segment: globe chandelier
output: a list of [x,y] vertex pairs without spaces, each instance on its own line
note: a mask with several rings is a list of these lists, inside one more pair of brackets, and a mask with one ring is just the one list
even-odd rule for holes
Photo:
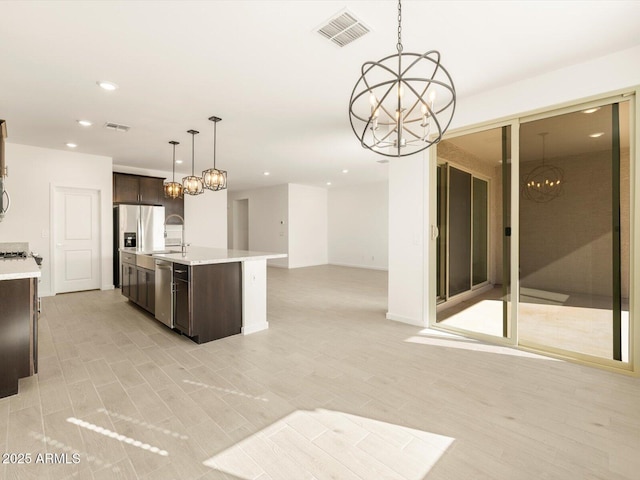
[[164,182],[164,194],[166,198],[176,199],[177,198],[183,198],[183,185],[175,181],[175,156],[176,146],[180,143],[176,141],[171,141],[169,142],[173,147],[172,175],[172,182]]
[[363,147],[388,157],[402,157],[417,153],[440,141],[450,124],[455,110],[456,92],[450,75],[440,62],[440,53],[434,49],[423,54],[403,52],[402,37],[402,5],[398,0],[398,8],[397,53],[386,57],[376,62],[370,61],[364,63],[361,68],[361,75],[352,92],[349,105],[349,111],[351,127]]
[[214,191],[222,190],[227,188],[227,171],[216,169],[216,127],[221,118],[213,116],[208,119],[214,123],[214,141],[213,145],[214,151],[214,155],[213,160],[214,164],[213,168],[202,171],[202,177],[204,188]]
[[204,192],[204,188],[203,181],[201,177],[195,176],[194,171],[194,143],[195,135],[200,133],[195,130],[189,130],[186,132],[192,135],[192,172],[191,176],[187,176],[182,179],[183,190],[184,194],[194,195],[199,195]]
[[524,197],[531,201],[538,203],[546,203],[556,198],[562,194],[564,186],[564,171],[559,167],[545,163],[545,140],[548,132],[539,133],[542,139],[542,164],[537,166],[523,176],[522,189]]

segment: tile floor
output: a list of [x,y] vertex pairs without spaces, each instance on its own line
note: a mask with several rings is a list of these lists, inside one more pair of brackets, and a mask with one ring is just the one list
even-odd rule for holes
[[[569,355],[574,352],[600,358],[613,359],[613,314],[611,308],[612,298],[569,294],[564,294],[521,288],[518,324],[518,335],[522,344],[531,345],[541,348],[550,347],[566,351]],[[502,336],[502,319],[503,313],[502,286],[498,285],[491,289],[450,307],[439,310],[437,314],[438,322],[443,325],[493,336]],[[624,362],[629,362],[629,313],[628,300],[623,299],[621,316],[622,358]]]
[[576,479],[637,480],[640,464],[640,380],[385,320],[387,281],[386,272],[327,266],[291,270],[268,269],[269,331],[198,345],[174,333],[126,301],[117,291],[73,293],[44,299],[40,326],[40,373],[21,381],[19,395],[0,400],[0,452],[14,453],[9,462],[31,455],[31,464],[0,464],[1,479],[256,479],[260,480],[337,479],[461,480]]

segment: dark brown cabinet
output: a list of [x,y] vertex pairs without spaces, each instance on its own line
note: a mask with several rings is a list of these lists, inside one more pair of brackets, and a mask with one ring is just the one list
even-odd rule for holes
[[18,393],[18,379],[29,376],[37,372],[37,278],[24,278],[26,279],[4,280],[0,281],[0,304],[2,308],[0,316],[0,398]]
[[173,268],[174,276],[174,327],[184,334],[190,337],[193,335],[190,295],[189,273],[190,267],[178,264],[174,264]]
[[128,264],[123,264],[122,269],[123,270],[121,282],[122,294],[127,297],[131,299],[137,298],[137,278],[136,267]]
[[164,179],[159,177],[152,177],[121,173],[113,173],[113,204],[120,204],[162,205],[164,200],[163,187],[163,183]]
[[[153,177],[113,172],[113,204],[126,204],[157,205],[165,207],[165,218],[173,214],[177,214],[184,219],[184,198],[174,199],[164,197],[164,179],[159,177]],[[183,222],[175,216],[167,220],[167,224],[174,225],[179,225]]]
[[155,271],[136,265],[137,258],[136,254],[126,252],[122,252],[121,256],[122,260],[122,269],[121,290],[123,295],[144,309],[154,314],[155,310]]
[[143,308],[153,314],[155,313],[155,271],[137,267],[136,276],[137,274],[137,294],[136,303]]
[[189,266],[174,263],[174,324],[175,328],[191,338],[195,342],[199,344],[241,333],[242,325],[242,295],[241,266],[240,262]]

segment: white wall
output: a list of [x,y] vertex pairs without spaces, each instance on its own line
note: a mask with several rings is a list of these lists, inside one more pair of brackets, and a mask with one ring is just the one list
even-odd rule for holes
[[425,203],[427,197],[425,188],[428,168],[428,150],[421,154],[395,159],[389,163],[389,267],[388,290],[388,307],[387,318],[426,327],[423,302],[428,288],[426,284],[425,267],[425,218],[429,211],[428,207]]
[[[185,195],[185,241],[191,245],[215,248],[227,248],[227,190],[217,191],[205,191],[202,195],[195,196]],[[112,171],[159,177],[170,179],[173,172],[137,168],[118,165],[114,165]],[[182,174],[176,174],[176,181],[180,181]]]
[[11,208],[0,225],[0,242],[29,242],[31,250],[43,255],[43,263],[40,287],[40,295],[45,296],[52,294],[52,274],[51,265],[53,252],[52,237],[54,230],[51,217],[51,194],[53,187],[70,187],[100,190],[101,248],[101,289],[113,288],[112,271],[112,161],[110,157],[100,156],[7,143],[6,148],[6,156],[9,175],[6,179],[6,187],[11,197]]
[[[229,192],[228,211],[228,223],[229,233],[227,242],[231,247],[233,234],[233,208],[234,200],[248,199],[249,233],[249,250],[279,253],[289,253],[288,184],[278,186],[242,191],[235,191]],[[289,258],[267,260],[269,266],[289,267]]]
[[[640,46],[580,64],[574,65],[467,98],[460,98],[457,105],[453,126],[459,128],[504,117],[513,117],[536,110],[640,84]],[[416,235],[416,221],[423,222],[414,211],[422,214],[425,203],[421,192],[428,191],[429,179],[428,170],[417,154],[417,160],[406,162],[404,158],[390,162],[389,191],[389,307],[388,317],[420,325],[428,325],[428,312],[435,299],[429,298],[426,282],[429,270],[423,254],[428,246],[424,234],[429,226],[427,221],[422,234],[410,241],[411,236]],[[422,184],[417,186],[418,178]]]
[[389,232],[389,186],[387,181],[357,185],[350,187],[338,188],[329,190],[328,197],[328,264],[387,270],[389,254],[388,242]]
[[327,189],[296,184],[289,184],[288,200],[289,220],[289,268],[295,268],[318,265],[328,264],[328,249],[327,245],[328,231],[328,198]]

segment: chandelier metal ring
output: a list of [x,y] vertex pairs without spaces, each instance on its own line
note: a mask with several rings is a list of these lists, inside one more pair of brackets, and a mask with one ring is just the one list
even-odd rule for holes
[[551,164],[543,164],[537,166],[522,177],[522,184],[521,189],[524,197],[529,200],[538,203],[546,203],[562,195],[564,188],[564,172],[561,168]]
[[349,103],[349,112],[351,128],[363,147],[388,157],[400,157],[410,155],[424,150],[433,144],[439,142],[451,123],[456,106],[456,91],[451,76],[441,63],[440,53],[434,49],[422,54],[403,52],[401,35],[402,29],[401,1],[398,1],[398,32],[397,53],[383,58],[377,62],[367,61],[361,66],[361,75],[353,89]]

